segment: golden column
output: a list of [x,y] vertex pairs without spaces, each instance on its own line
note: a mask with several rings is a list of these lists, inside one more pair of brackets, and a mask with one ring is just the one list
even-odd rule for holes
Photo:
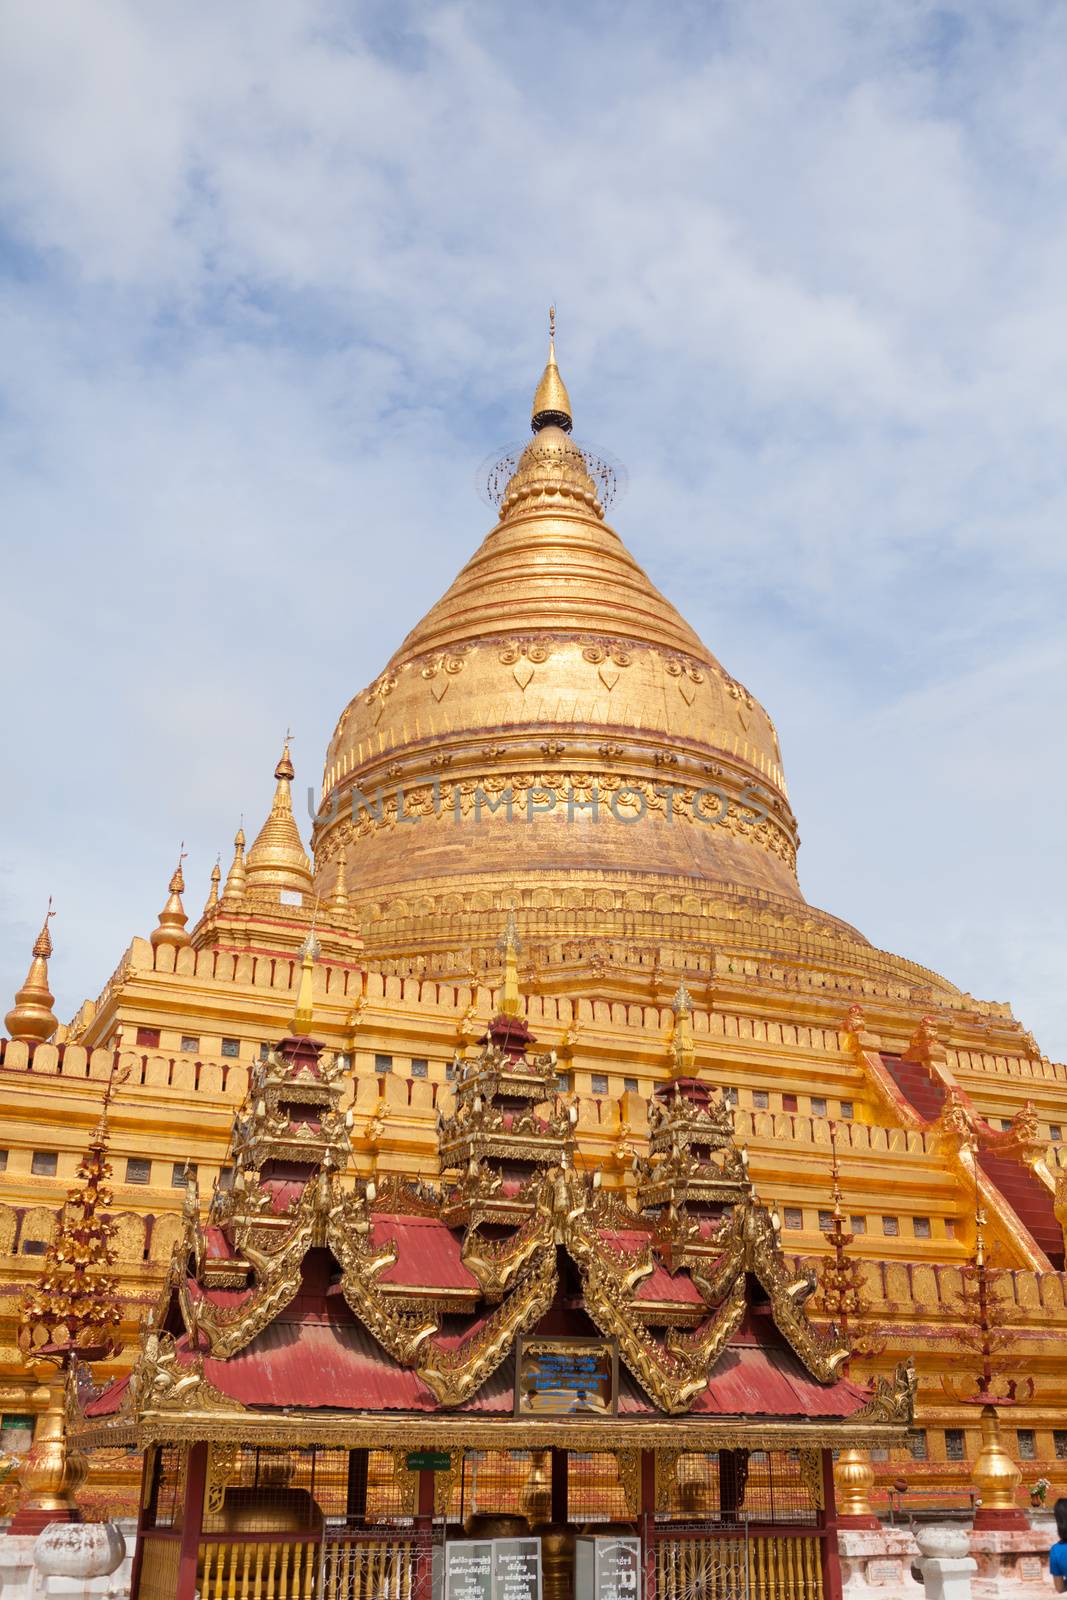
[[[820,1277],[820,1307],[837,1325],[843,1342],[849,1344],[849,1324],[863,1317],[867,1309],[862,1287],[859,1264],[849,1258],[848,1250],[855,1236],[845,1228],[836,1145],[836,1123],[829,1124],[832,1156],[831,1165],[833,1208],[831,1227],[827,1236],[832,1252],[823,1265]],[[834,1481],[839,1523],[849,1527],[876,1528],[881,1526],[868,1498],[876,1480],[868,1451],[858,1446],[841,1449],[834,1467]],[[866,1346],[850,1346],[852,1355],[872,1357],[875,1349]]]
[[[1017,1364],[1002,1353],[1011,1335],[1005,1325],[1007,1309],[1003,1291],[991,1276],[984,1245],[985,1216],[978,1193],[976,1171],[975,1219],[975,1247],[971,1261],[962,1269],[963,1287],[960,1299],[963,1344],[977,1357],[976,1392],[964,1395],[948,1377],[941,1377],[944,1390],[961,1404],[980,1405],[981,1446],[970,1476],[980,1499],[974,1522],[975,1530],[1012,1531],[1028,1529],[1030,1522],[1025,1512],[1016,1506],[1016,1493],[1023,1473],[1005,1449],[997,1406],[1015,1405],[1019,1383],[1009,1378],[1000,1394],[994,1381],[999,1370],[1001,1376]],[[1023,1379],[1022,1388],[1027,1397],[1034,1392],[1033,1378]]]

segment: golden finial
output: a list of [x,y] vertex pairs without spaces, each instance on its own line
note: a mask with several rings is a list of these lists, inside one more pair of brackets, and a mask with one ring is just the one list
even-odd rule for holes
[[48,960],[54,951],[48,923],[54,914],[51,896],[41,930],[32,948],[32,959],[26,980],[15,996],[15,1005],[5,1018],[5,1024],[10,1038],[32,1044],[47,1041],[57,1029],[58,1020],[52,1010],[54,998],[48,987]]
[[572,428],[571,402],[557,365],[554,342],[555,334],[555,305],[549,308],[549,351],[548,360],[533,400],[531,423],[532,429],[536,434],[547,426],[556,426],[569,433]]
[[672,1059],[671,1078],[693,1077],[695,1069],[695,1046],[692,1027],[692,999],[683,980],[679,985],[671,1004],[675,1019],[671,1040],[671,1053]]
[[239,826],[234,839],[235,855],[227,876],[222,896],[223,904],[232,905],[240,903],[244,898],[246,886],[246,872],[244,856],[245,846],[245,837],[243,826]]
[[186,928],[187,917],[180,897],[185,887],[181,863],[186,857],[183,841],[180,847],[178,863],[169,883],[169,897],[159,916],[158,926],[151,932],[150,941],[153,947],[170,946],[176,950],[189,946],[192,942]]
[[275,770],[275,779],[280,780],[286,780],[291,782],[295,777],[295,770],[290,755],[290,744],[293,734],[287,729],[284,744],[283,751]]
[[522,1009],[522,998],[519,985],[517,957],[521,944],[517,929],[514,910],[512,906],[508,911],[504,931],[497,944],[504,957],[504,969],[499,1014],[507,1016],[519,1016]]
[[50,920],[55,916],[52,897],[49,897],[48,906],[42,928],[32,948],[32,955],[47,960],[53,954],[53,944],[49,927]]

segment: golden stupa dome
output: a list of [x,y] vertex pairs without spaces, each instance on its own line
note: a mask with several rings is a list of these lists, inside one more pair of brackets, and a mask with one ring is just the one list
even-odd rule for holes
[[570,404],[552,349],[533,406],[533,434],[499,496],[499,520],[444,595],[412,630],[378,678],[347,705],[329,746],[314,844],[317,894],[330,895],[343,861],[348,897],[360,915],[369,952],[389,946],[388,924],[417,918],[421,941],[454,948],[483,941],[511,903],[523,934],[535,926],[565,934],[593,926],[632,940],[664,938],[665,918],[698,916],[705,901],[740,895],[808,916],[796,878],[797,828],[788,801],[775,728],[765,710],[721,665],[647,575],[606,521],[595,459],[570,438]]

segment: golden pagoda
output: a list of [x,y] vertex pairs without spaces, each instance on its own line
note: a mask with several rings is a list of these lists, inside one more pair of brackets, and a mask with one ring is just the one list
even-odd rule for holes
[[[347,1069],[336,1110],[349,1117],[350,1180],[385,1192],[439,1177],[443,1147],[483,1159],[458,1119],[494,1018],[539,1042],[537,1095],[553,1073],[568,1124],[548,1119],[575,1170],[633,1213],[654,1201],[691,1219],[685,1259],[702,1260],[698,1236],[719,1180],[708,1168],[731,1120],[732,1178],[772,1209],[784,1258],[800,1278],[827,1256],[836,1213],[878,1342],[874,1377],[913,1358],[919,1382],[906,1474],[911,1495],[929,1502],[965,1490],[981,1447],[980,1418],[940,1382],[968,1348],[960,1276],[973,1256],[976,1190],[1016,1351],[1034,1383],[1005,1419],[1001,1442],[1025,1473],[1067,1494],[1067,1310],[1062,1277],[1067,1066],[1049,1061],[1007,1005],[980,1000],[805,901],[797,877],[798,834],[774,723],[652,583],[609,522],[612,470],[578,438],[553,343],[532,407],[532,437],[491,475],[499,517],[447,591],[342,710],[327,752],[310,842],[293,814],[291,739],[259,796],[242,797],[264,824],[237,833],[229,871],[216,870],[201,918],[187,931],[181,861],[154,931],[136,935],[66,1027],[50,1011],[47,923],[0,1043],[7,1151],[0,1208],[6,1403],[14,1417],[35,1409],[18,1357],[14,1312],[95,1126],[100,1085],[117,1061],[128,1080],[110,1127],[124,1349],[99,1366],[103,1378],[132,1366],[139,1320],[159,1300],[194,1175],[201,1194],[235,1180],[232,1125],[277,1042],[307,1028]],[[878,1511],[902,1468],[898,1447],[872,1451],[869,1502]],[[112,1465],[101,1483],[116,1505],[136,1494],[133,1476]],[[839,1199],[826,1194],[834,1125]]]

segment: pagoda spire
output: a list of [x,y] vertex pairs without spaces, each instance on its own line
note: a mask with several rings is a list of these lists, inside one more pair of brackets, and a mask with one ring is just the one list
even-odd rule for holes
[[247,885],[249,889],[267,890],[275,896],[282,891],[310,893],[312,889],[311,866],[301,840],[292,809],[291,786],[295,773],[290,754],[291,733],[287,733],[282,753],[275,769],[276,787],[270,813],[249,852],[247,862]]
[[572,429],[571,401],[557,365],[554,340],[555,330],[555,306],[549,308],[549,351],[548,360],[534,396],[531,420],[532,431],[536,433],[548,426],[556,426],[569,434]]
[[245,845],[246,841],[243,826],[239,826],[234,839],[235,854],[222,893],[222,903],[230,908],[237,906],[244,900],[247,884],[247,877],[245,859]]
[[169,897],[159,916],[158,926],[151,932],[150,941],[153,947],[170,946],[176,950],[191,945],[191,939],[186,929],[187,917],[181,899],[185,886],[182,863],[186,856],[183,844],[180,848],[178,863],[169,883]]
[[32,959],[25,982],[16,994],[14,1007],[7,1013],[4,1023],[11,1039],[33,1044],[48,1040],[58,1026],[58,1020],[52,1009],[54,998],[49,989],[48,960],[54,951],[48,923],[53,916],[52,901],[49,897],[48,909],[40,932],[33,946]]

